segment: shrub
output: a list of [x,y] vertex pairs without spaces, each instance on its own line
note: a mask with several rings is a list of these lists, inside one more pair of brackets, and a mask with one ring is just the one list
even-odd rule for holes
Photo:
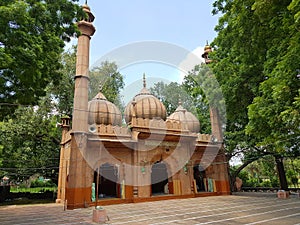
[[45,186],[43,181],[39,180],[40,179],[36,179],[32,181],[31,182],[30,186],[31,188],[34,187],[44,187]]
[[267,180],[266,180],[262,182],[261,185],[263,187],[271,187],[272,183],[271,185],[271,181]]
[[33,187],[31,188],[36,187],[56,187],[55,182],[54,184],[52,180],[44,180],[36,179],[32,181],[31,182],[30,187]]
[[279,181],[277,178],[271,178],[271,183],[272,187],[279,187],[280,186]]

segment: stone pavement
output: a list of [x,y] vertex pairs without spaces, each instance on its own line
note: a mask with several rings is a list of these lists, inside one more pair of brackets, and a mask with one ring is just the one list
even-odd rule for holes
[[[151,224],[155,225],[162,224],[227,224],[269,224],[288,225],[295,224],[300,225],[300,199],[293,196],[288,199],[277,199],[276,194],[264,194],[240,193],[242,194],[227,196],[205,197],[187,199],[171,200],[141,203],[115,205],[105,206],[109,219],[106,224],[127,224],[132,225],[137,224]],[[64,225],[71,224],[98,224],[92,222],[92,217],[93,207],[89,208],[63,211],[63,205],[55,204],[41,204],[43,205],[3,206],[0,207],[0,225],[10,225],[25,224],[23,225],[44,224]]]

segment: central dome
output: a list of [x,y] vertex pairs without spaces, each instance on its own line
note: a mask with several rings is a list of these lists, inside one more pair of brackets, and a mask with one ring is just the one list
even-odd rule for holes
[[140,93],[135,96],[132,101],[128,103],[125,109],[125,119],[126,123],[127,123],[131,122],[133,115],[137,118],[150,119],[156,119],[154,118],[166,120],[166,111],[165,107],[160,100],[150,93],[146,86],[145,75],[144,77],[144,86],[140,92]]

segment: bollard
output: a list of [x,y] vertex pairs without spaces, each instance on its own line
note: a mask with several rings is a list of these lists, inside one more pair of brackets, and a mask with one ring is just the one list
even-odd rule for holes
[[105,223],[106,221],[107,216],[106,211],[106,210],[99,206],[97,206],[93,211],[93,222],[101,223]]
[[289,192],[288,191],[280,190],[277,192],[277,197],[283,199],[289,198]]

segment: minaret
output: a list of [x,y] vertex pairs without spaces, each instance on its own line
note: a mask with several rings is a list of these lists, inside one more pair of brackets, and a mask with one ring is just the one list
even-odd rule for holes
[[89,63],[90,41],[91,37],[95,33],[95,28],[92,23],[95,17],[90,11],[90,7],[85,3],[82,7],[87,16],[82,20],[77,23],[78,28],[81,33],[78,39],[77,54],[76,67],[75,84],[74,99],[73,112],[71,136],[71,144],[68,162],[66,164],[68,165],[65,188],[67,207],[69,209],[80,208],[88,206],[91,202],[91,193],[92,187],[93,171],[89,164],[85,161],[85,156],[87,152],[88,117],[88,98],[89,76]]
[[[209,107],[211,124],[211,128],[212,134],[214,138],[212,141],[216,142],[220,147],[219,151],[211,166],[213,171],[218,171],[218,174],[215,174],[213,177],[218,184],[219,188],[218,192],[228,194],[230,193],[229,170],[229,165],[226,158],[225,153],[225,151],[223,141],[223,137],[222,124],[220,120],[220,117],[218,108],[212,104],[210,104]],[[212,63],[214,61],[209,58],[209,53],[213,51],[212,50],[211,46],[207,43],[205,47],[204,48],[204,52],[201,56],[205,59],[205,63],[208,64]]]
[[79,31],[80,29],[81,34],[78,39],[77,54],[76,67],[75,84],[73,113],[72,124],[72,128],[73,132],[87,132],[88,130],[87,114],[88,106],[88,95],[89,73],[89,62],[90,40],[96,30],[92,23],[95,17],[91,12],[89,6],[85,4],[83,7],[83,11],[87,13],[87,18],[77,23]]
[[60,151],[60,158],[59,171],[58,184],[57,197],[56,202],[61,204],[62,200],[65,200],[65,188],[66,172],[67,168],[64,166],[65,158],[65,147],[62,143],[66,143],[65,142],[67,139],[67,133],[69,132],[70,128],[70,119],[67,115],[66,117],[61,118],[61,124],[59,124],[62,129],[61,148]]
[[[214,136],[214,141],[219,142],[223,142],[222,125],[221,125],[219,113],[218,108],[210,104],[209,108],[210,112],[211,127],[213,138]],[[204,48],[204,53],[202,54],[202,58],[204,58],[205,62],[207,65],[211,63],[212,61],[209,57],[209,53],[212,52],[212,48],[207,42]]]

